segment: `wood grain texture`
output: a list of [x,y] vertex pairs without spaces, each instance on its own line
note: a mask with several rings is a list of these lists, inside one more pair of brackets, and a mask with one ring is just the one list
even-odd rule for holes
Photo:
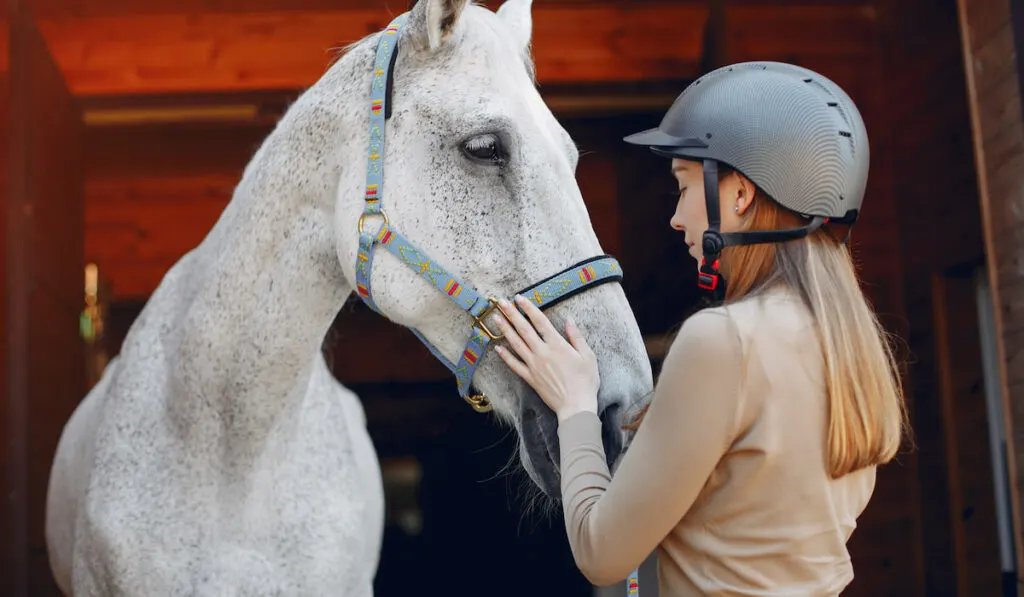
[[972,123],[974,131],[973,146],[978,177],[990,283],[993,293],[1001,390],[1006,404],[1007,424],[1006,435],[1010,444],[1008,459],[1013,497],[1012,501],[1019,587],[1024,566],[1024,538],[1020,512],[1024,506],[1024,423],[1024,369],[1020,365],[1024,357],[1024,252],[1024,236],[1019,232],[1024,219],[1024,184],[1020,184],[1024,164],[1024,131],[1021,108],[1020,68],[1014,50],[1011,8],[1009,0],[990,0],[984,3],[958,0],[958,10],[962,25],[962,40]]
[[5,337],[7,363],[5,443],[9,449],[4,476],[9,482],[5,511],[11,515],[11,566],[6,594],[19,597],[57,595],[46,553],[43,526],[49,468],[63,426],[85,391],[84,348],[78,333],[78,315],[83,305],[83,171],[80,153],[81,114],[30,15],[17,7],[11,22],[11,79],[9,156],[9,183],[7,196]]
[[[80,96],[195,91],[232,91],[266,89],[302,89],[314,83],[345,46],[384,28],[395,13],[382,8],[353,8],[349,9],[228,13],[177,13],[44,19],[39,24],[73,91]],[[541,4],[534,8],[533,47],[539,81],[544,84],[688,78],[694,76],[699,57],[706,9],[699,3],[601,2],[581,4]],[[652,40],[673,40],[669,43],[652,43]]]
[[[236,4],[218,9],[220,3],[197,0],[175,12],[158,6],[150,11],[98,7],[87,3],[69,11],[48,10],[40,25],[74,93],[83,96],[208,91],[241,91],[267,89],[303,89],[317,80],[342,47],[382,28],[399,9],[363,1],[333,7],[311,0],[287,9],[272,1],[257,2],[243,12]],[[533,49],[539,81],[546,85],[693,79],[699,72],[707,12],[706,2],[633,1],[625,3],[604,0],[592,2],[538,2],[534,7]],[[740,2],[729,8],[726,35],[736,56],[784,58],[808,54],[853,58],[873,53],[876,13],[869,3],[783,3],[780,7],[757,2]]]

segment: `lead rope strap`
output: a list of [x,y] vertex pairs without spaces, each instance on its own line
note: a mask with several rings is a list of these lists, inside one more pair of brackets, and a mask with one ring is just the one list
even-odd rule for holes
[[627,581],[627,597],[639,596],[638,570],[640,569],[637,568],[628,576]]

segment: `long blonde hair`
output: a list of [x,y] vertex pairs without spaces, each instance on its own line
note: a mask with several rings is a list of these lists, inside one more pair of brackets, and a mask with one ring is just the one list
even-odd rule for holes
[[[828,407],[827,463],[831,477],[837,478],[865,467],[887,463],[895,457],[909,426],[899,371],[888,333],[883,328],[861,289],[849,249],[838,234],[846,231],[823,227],[804,238],[781,243],[729,246],[722,252],[721,269],[727,283],[726,304],[740,300],[777,285],[786,285],[800,296],[814,318],[824,359]],[[746,230],[771,230],[803,226],[806,222],[758,190],[746,216]],[[646,412],[646,407],[627,428],[636,429]],[[722,166],[719,177],[724,178],[733,172]]]

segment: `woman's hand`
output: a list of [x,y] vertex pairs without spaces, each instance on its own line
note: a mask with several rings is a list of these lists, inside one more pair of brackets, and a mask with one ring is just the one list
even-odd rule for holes
[[498,304],[505,318],[498,318],[500,329],[512,351],[498,345],[495,350],[507,365],[530,385],[555,413],[560,423],[577,413],[587,411],[597,413],[597,394],[600,381],[596,357],[570,318],[565,322],[569,343],[561,336],[544,313],[536,305],[517,295],[516,301],[531,321],[527,321],[515,306],[503,299]]

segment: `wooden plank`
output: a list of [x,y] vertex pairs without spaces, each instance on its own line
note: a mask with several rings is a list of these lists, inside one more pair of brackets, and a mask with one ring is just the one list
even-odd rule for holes
[[[964,65],[960,55],[958,22],[952,1],[939,4],[926,0],[887,0],[876,3],[879,23],[878,40],[884,60],[877,85],[882,90],[882,102],[864,109],[872,146],[872,177],[877,164],[888,164],[891,174],[887,198],[900,229],[894,231],[891,260],[898,261],[903,275],[894,282],[902,288],[903,312],[895,326],[901,333],[902,356],[910,361],[904,380],[916,443],[914,472],[918,482],[906,499],[912,502],[918,523],[915,532],[914,582],[902,594],[949,596],[978,593],[970,584],[975,577],[967,549],[965,480],[972,477],[955,441],[966,442],[950,417],[953,408],[944,408],[959,398],[961,371],[949,371],[945,364],[951,357],[947,344],[958,334],[977,333],[977,314],[967,313],[966,330],[945,320],[949,307],[934,291],[935,275],[952,265],[980,262],[983,256],[980,228],[973,174],[970,166],[950,167],[950,164],[970,164],[969,125],[965,96],[947,91],[964,87]],[[883,198],[869,192],[871,204]],[[933,209],[939,200],[944,210]],[[930,172],[926,178],[915,175]],[[948,231],[955,230],[955,241]]]
[[1014,58],[1014,34],[1010,24],[1006,23],[981,45],[972,56],[972,61],[976,75],[976,83],[979,95],[987,95],[1002,81],[1011,77],[1016,81],[1016,64]]
[[980,465],[991,460],[989,449],[989,435],[977,319],[977,309],[973,277],[969,275],[946,275],[933,277],[934,316],[936,335],[936,361],[945,445],[945,461],[948,467],[949,521],[952,531],[954,556],[956,561],[956,595],[963,597],[974,595],[998,595],[1002,585],[992,466]]
[[[160,14],[46,19],[39,24],[73,91],[82,96],[195,91],[233,91],[267,89],[303,89],[317,80],[342,47],[384,27],[394,12],[381,8],[355,8],[348,10],[315,10],[233,13]],[[540,83],[584,83],[612,80],[686,79],[693,77],[700,54],[706,9],[701,3],[617,2],[604,1],[581,4],[540,4],[534,8],[533,49]],[[658,38],[672,43],[651,43]]]
[[151,14],[185,13],[189,14],[285,11],[352,9],[383,9],[396,13],[407,6],[409,0],[27,0],[34,13],[38,18],[63,17],[98,17]]
[[[385,10],[395,15],[408,7],[414,0],[27,0],[35,15],[42,17],[85,17],[180,13],[196,14],[203,13],[223,13],[355,9],[371,8]],[[760,7],[841,5],[848,4],[850,0],[730,0],[728,4]],[[550,5],[575,6],[590,3],[594,0],[534,0],[534,6],[545,7]],[[694,5],[705,4],[705,0],[644,0],[650,3],[669,5],[687,3]],[[496,11],[506,0],[483,0],[476,2]]]
[[6,285],[7,403],[8,415],[5,439],[9,446],[6,477],[12,481],[6,502],[12,515],[11,550],[14,558],[7,595],[58,595],[46,555],[43,526],[49,468],[62,428],[85,391],[85,348],[78,334],[78,313],[83,305],[82,214],[81,115],[29,14],[17,7],[11,30],[11,106],[10,169],[11,180],[7,200],[7,270]]
[[[984,133],[995,128],[994,122],[1003,122],[1005,126],[1017,126],[1012,121],[1022,122],[1019,84],[1007,94],[1016,97],[1016,109],[1010,109],[1005,113],[993,113],[983,108],[984,97],[979,88],[980,74],[975,50],[991,43],[991,37],[977,37],[983,32],[988,35],[997,35],[1011,20],[1009,0],[994,0],[982,3],[958,0],[957,5],[960,21],[973,139],[989,278],[993,293],[993,309],[996,331],[995,338],[1000,390],[1005,402],[1006,422],[1005,435],[1008,439],[1007,462],[1010,478],[1012,514],[1016,557],[1017,583],[1019,587],[1024,569],[1024,530],[1021,519],[1021,510],[1024,503],[1024,445],[1020,433],[1024,426],[1024,385],[1010,383],[1010,358],[1024,350],[1024,337],[1007,333],[1006,324],[1010,307],[1024,298],[1024,285],[1015,283],[1024,278],[1024,272],[1003,267],[1007,262],[1014,263],[1024,257],[1024,238],[1002,234],[997,231],[1008,215],[1018,213],[1024,208],[1024,195],[1019,191],[1020,171],[992,167],[990,149],[994,135]],[[1004,139],[996,153],[1000,156],[1010,156],[1024,150],[1024,139],[1018,137],[1018,151],[1006,147]],[[997,111],[1007,104],[995,103]],[[999,274],[1010,271],[1009,276]]]
[[[22,405],[15,406],[11,398],[9,366],[13,363],[8,349],[10,344],[9,307],[10,298],[6,292],[0,298],[0,434],[6,439],[0,443],[0,495],[9,496],[0,511],[0,594],[15,595],[15,584],[20,591],[25,582],[23,573],[17,571],[26,563],[20,545],[24,540],[18,518],[22,513],[22,505],[17,499],[22,490],[23,477],[20,470],[15,476],[15,457],[23,457],[24,450],[15,443],[22,438],[10,433],[18,426],[15,422]],[[0,195],[6,202],[0,209],[0,244],[5,254],[0,260],[0,279],[7,287],[10,274],[8,263],[16,253],[8,248],[10,200],[10,186],[11,91],[9,52],[11,26],[10,17],[14,3],[5,3],[0,10],[0,98]]]
[[877,15],[871,3],[850,3],[839,5],[823,5],[819,4],[799,5],[786,4],[763,6],[728,3],[727,8],[727,28],[729,44],[729,63],[744,60],[791,60],[809,56],[833,56],[853,61],[857,58],[871,56],[877,52]]
[[[158,12],[154,14],[124,14],[84,12],[84,17],[59,16],[43,20],[40,25],[74,92],[82,96],[207,91],[221,92],[272,89],[303,89],[318,79],[341,47],[384,27],[393,11],[360,3],[344,10],[321,7],[316,2],[312,8],[260,11],[261,3],[244,12]],[[691,79],[698,74],[707,15],[707,3],[650,1],[621,3],[605,2],[539,2],[534,8],[534,52],[539,80],[544,85]],[[869,4],[791,4],[777,6],[738,4],[728,6],[727,32],[732,60],[785,59],[806,55],[853,57],[870,55],[876,44],[876,16]]]

